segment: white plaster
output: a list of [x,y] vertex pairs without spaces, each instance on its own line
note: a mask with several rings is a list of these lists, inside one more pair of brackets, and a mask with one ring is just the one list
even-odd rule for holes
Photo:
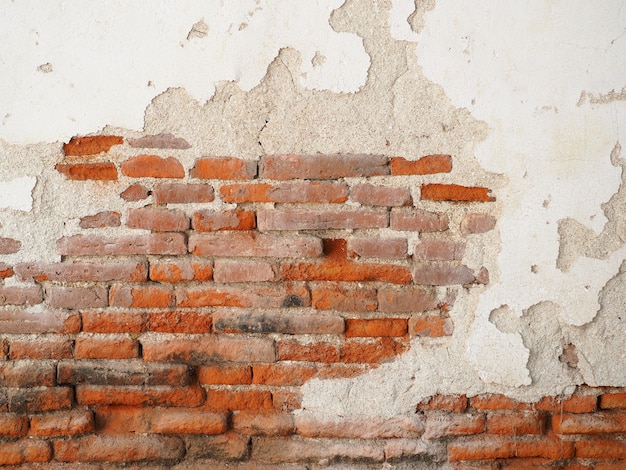
[[[306,87],[353,93],[365,82],[369,60],[359,36],[332,31],[328,21],[331,11],[341,5],[342,0],[293,1],[289,0],[245,0],[234,2],[215,0],[171,0],[120,2],[113,0],[85,3],[78,0],[37,0],[29,2],[0,2],[0,29],[4,32],[0,45],[0,138],[15,143],[67,140],[70,136],[93,132],[107,125],[141,130],[145,109],[152,98],[170,87],[183,87],[198,100],[204,101],[212,95],[218,82],[234,80],[246,91],[258,84],[280,48],[291,47],[300,51],[302,58],[302,82]],[[194,25],[202,21],[208,26],[207,34],[188,36]],[[316,54],[326,57],[323,62],[311,63]]]
[[38,179],[34,177],[25,176],[7,181],[0,181],[0,209],[13,209],[27,212],[31,210],[33,203],[32,192]]

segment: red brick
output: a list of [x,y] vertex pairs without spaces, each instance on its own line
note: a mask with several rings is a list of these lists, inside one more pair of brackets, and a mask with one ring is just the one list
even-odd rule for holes
[[77,261],[68,261],[59,263],[25,263],[19,264],[14,268],[22,280],[30,281],[79,282],[124,281],[131,282],[145,282],[147,278],[147,270],[145,265],[132,262],[100,263]]
[[534,434],[541,434],[545,431],[546,423],[546,418],[544,414],[535,412],[512,411],[510,412],[502,412],[488,413],[487,418],[487,432],[493,434],[513,435]]
[[406,343],[387,337],[382,338],[368,339],[356,339],[348,340],[341,345],[341,362],[348,363],[378,363],[387,360],[400,354],[405,351],[407,347]]
[[90,336],[88,337],[78,337],[75,341],[75,348],[74,357],[77,359],[128,359],[138,357],[139,353],[138,342],[127,337],[112,336]]
[[259,231],[276,231],[283,230],[287,231],[304,230],[347,229],[372,228],[383,228],[388,226],[389,215],[386,210],[373,209],[349,210],[335,210],[289,209],[258,210],[257,215],[257,222]]
[[92,333],[139,333],[146,330],[146,321],[144,313],[118,312],[81,312],[82,322],[82,331]]
[[72,389],[68,387],[35,387],[33,388],[21,388],[8,389],[8,411],[19,413],[35,413],[58,410],[70,409],[72,405]]
[[140,360],[110,360],[106,361],[96,360],[83,360],[79,361],[61,361],[58,366],[58,382],[65,384],[107,385],[138,386],[144,385],[153,386],[161,386],[166,385],[179,387],[188,385],[190,378],[189,368],[182,364],[171,364],[145,363]]
[[552,426],[556,434],[598,434],[621,433],[626,433],[626,411],[612,411],[608,412],[598,412],[590,414],[576,414],[560,413],[552,415]]
[[432,232],[440,232],[448,229],[448,218],[445,214],[429,212],[417,209],[392,209],[390,217],[390,228],[394,230],[403,231]]
[[150,195],[150,191],[144,186],[138,183],[135,183],[130,186],[120,194],[121,198],[129,202],[134,202],[146,199]]
[[409,319],[408,331],[411,336],[436,337],[450,336],[453,333],[454,327],[452,319],[448,317],[444,318],[437,315],[421,315],[419,316],[415,316]]
[[244,385],[252,383],[252,368],[247,365],[221,365],[217,366],[201,366],[198,370],[198,380],[200,384],[211,385]]
[[271,281],[275,280],[275,274],[273,264],[263,261],[250,261],[228,260],[216,260],[214,268],[214,281],[220,283],[245,282],[258,282]]
[[517,401],[500,394],[487,394],[485,395],[480,395],[470,398],[470,407],[480,410],[508,410],[531,411],[533,408],[532,404]]
[[337,344],[320,342],[316,342],[308,344],[290,340],[284,340],[277,343],[277,360],[282,361],[296,361],[319,362],[331,363],[340,361],[340,350]]
[[382,319],[346,319],[346,326],[345,337],[401,337],[407,334],[407,320],[396,318],[384,318]]
[[298,386],[302,385],[307,381],[315,376],[317,372],[317,368],[313,366],[297,364],[254,364],[252,367],[252,383],[260,385],[287,386]]
[[[235,433],[229,432],[224,434],[213,436],[194,435],[185,437],[186,451],[185,458],[190,461],[199,463],[195,469],[214,468],[231,468],[239,469],[239,464],[244,466],[241,470],[246,470],[245,463],[240,464],[235,461],[245,460],[249,457],[250,439],[248,436],[242,436]],[[256,463],[250,463],[251,467],[247,470],[261,470],[256,467]],[[197,460],[206,458],[217,459],[208,463],[204,460]],[[188,468],[184,463],[182,469]]]
[[51,387],[55,385],[56,368],[53,364],[40,361],[35,362],[30,360],[19,360],[17,361],[8,361],[0,363],[0,387],[14,388],[45,387]]
[[76,156],[95,155],[103,152],[107,152],[115,145],[121,145],[124,141],[122,137],[109,135],[99,135],[96,136],[72,137],[69,142],[63,145],[63,151],[66,156]]
[[[27,435],[29,427],[29,422],[28,417],[12,413],[0,413],[0,436],[11,437],[19,437]],[[0,446],[0,453],[2,452]]]
[[214,331],[224,333],[271,333],[294,334],[341,334],[344,330],[344,321],[341,317],[332,315],[308,314],[303,313],[291,314],[281,310],[266,310],[261,311],[237,312],[228,311],[214,313]]
[[414,415],[409,417],[403,416],[380,418],[368,416],[322,418],[301,414],[296,417],[295,422],[297,434],[308,438],[363,439],[419,438],[424,430],[423,418]]
[[233,210],[217,211],[204,210],[193,213],[192,224],[194,230],[207,232],[227,230],[251,230],[255,228],[256,224],[254,212],[237,209]]
[[210,281],[213,277],[213,267],[211,262],[201,260],[179,259],[174,259],[170,260],[156,260],[150,262],[150,279],[154,281],[163,282],[173,282],[190,281],[194,280],[199,281]]
[[310,302],[308,290],[304,285],[287,283],[278,285],[257,285],[207,284],[203,287],[176,288],[176,306],[183,308],[193,308],[215,306],[269,308],[310,306]]
[[171,290],[167,288],[155,286],[145,285],[135,287],[120,285],[111,286],[110,293],[110,305],[115,307],[136,308],[165,308],[174,306],[174,296]]
[[361,363],[356,363],[330,363],[317,365],[318,370],[317,377],[321,380],[335,379],[354,378],[364,374],[370,371],[377,366],[377,364]]
[[12,268],[11,266],[4,263],[0,262],[0,279],[11,278],[14,274],[13,266]]
[[18,441],[0,443],[0,465],[17,465],[36,462],[47,462],[51,460],[52,456],[52,452],[49,443],[42,440],[27,439],[23,439]]
[[163,434],[202,434],[206,435],[219,434],[226,432],[228,428],[227,415],[223,413],[209,413],[195,409],[166,409],[151,410],[151,420],[150,431],[154,433]]
[[277,388],[272,393],[272,400],[273,408],[282,411],[293,411],[301,408],[302,394],[299,389],[292,389]]
[[46,289],[46,303],[52,307],[70,309],[97,308],[106,307],[108,304],[108,290],[104,287],[61,287],[51,286]]
[[0,254],[13,254],[19,252],[22,244],[21,241],[15,239],[9,238],[0,237]]
[[121,170],[123,175],[130,177],[177,178],[185,178],[185,170],[179,161],[173,157],[169,157],[165,158],[154,155],[141,155],[130,158],[121,164]]
[[574,413],[585,413],[595,411],[597,406],[598,400],[595,395],[583,395],[575,394],[569,397],[545,397],[533,405],[536,410],[563,413],[561,412]]
[[43,301],[43,297],[41,287],[37,285],[33,286],[25,287],[1,286],[0,284],[0,306],[9,305],[32,305],[39,304]]
[[74,410],[70,411],[64,411],[32,416],[30,422],[30,435],[43,437],[73,435],[81,434],[94,431],[95,430],[93,413],[91,411]]
[[416,245],[413,252],[414,259],[419,260],[461,260],[463,257],[465,249],[465,244],[462,242],[458,242],[442,240],[423,240]]
[[440,201],[487,202],[495,201],[494,197],[489,196],[490,189],[483,187],[469,187],[452,184],[425,184],[421,186],[421,199]]
[[405,259],[407,256],[407,240],[404,238],[352,238],[348,239],[348,257],[353,258],[359,258],[357,257],[368,258],[395,259]]
[[150,435],[132,436],[121,436],[91,435],[85,437],[55,441],[53,445],[55,460],[62,462],[117,462],[153,461],[169,460],[174,461],[184,456],[184,445],[180,438]]
[[59,254],[73,256],[82,256],[95,255],[99,256],[114,255],[147,255],[151,254],[158,255],[174,255],[185,254],[187,250],[184,235],[180,233],[154,233],[152,234],[116,237],[77,235],[60,238],[57,243]]
[[414,265],[413,274],[413,280],[415,284],[440,286],[461,284],[460,285],[472,283],[476,279],[473,271],[466,266],[443,262],[439,264],[418,263]]
[[472,213],[464,215],[460,225],[461,232],[464,234],[474,234],[487,232],[495,228],[496,223],[496,219],[493,215],[478,213]]
[[390,160],[390,166],[391,174],[395,176],[400,175],[421,175],[441,173],[449,173],[452,169],[452,159],[450,155],[435,154],[426,156],[414,161],[410,161],[400,157],[395,157]]
[[189,311],[167,311],[163,312],[151,312],[147,313],[147,328],[149,331],[169,333],[184,333],[188,334],[201,333],[210,333],[212,329],[212,316],[208,313]]
[[170,133],[159,133],[161,134],[147,135],[137,138],[129,138],[127,139],[130,146],[134,148],[148,148],[171,149],[188,149],[192,147],[183,137],[177,137]]
[[350,281],[373,282],[384,282],[396,284],[410,284],[412,277],[410,271],[403,266],[368,263],[361,263],[348,260],[342,260],[330,259],[323,262],[313,263],[301,263],[291,264],[283,263],[281,266],[281,275],[283,279],[295,281]]
[[153,207],[144,207],[136,209],[130,209],[127,218],[126,225],[131,228],[150,230],[157,232],[179,232],[187,230],[190,226],[190,221],[184,212]]
[[594,438],[592,439],[578,440],[575,445],[576,447],[576,456],[580,458],[620,459],[626,459],[626,441],[621,439],[601,438]]
[[593,467],[583,466],[567,466],[562,470],[623,470],[624,463],[621,461],[615,461],[613,462],[597,462]]
[[157,204],[172,204],[195,203],[206,203],[214,200],[214,192],[212,186],[205,184],[166,183],[159,183],[154,186],[152,193]]
[[467,397],[464,395],[436,395],[422,400],[417,406],[417,410],[430,411],[448,411],[458,413],[462,413],[467,409],[468,401]]
[[80,220],[79,226],[84,229],[93,228],[115,227],[121,225],[121,215],[119,212],[109,211],[104,211],[98,213],[94,215],[82,217]]
[[205,397],[203,389],[196,387],[179,388],[161,387],[137,387],[117,386],[77,385],[76,390],[76,399],[79,405],[121,405],[140,406],[196,407],[204,403]]
[[377,306],[377,296],[376,289],[370,288],[355,287],[350,285],[335,283],[320,283],[311,285],[311,295],[313,307],[320,310],[334,310],[350,312],[367,312],[376,310]]
[[471,460],[482,460],[510,458],[528,458],[567,459],[574,456],[574,443],[544,436],[533,438],[524,438],[480,436],[473,436],[464,440],[453,441],[448,446],[448,456],[450,461]]
[[242,410],[233,414],[233,428],[235,432],[246,435],[284,436],[292,435],[295,430],[294,419],[291,413],[272,410]]
[[215,361],[225,361],[241,363],[254,362],[275,362],[274,342],[268,338],[240,338],[220,336],[219,337],[203,335],[191,338],[176,338],[169,339],[146,337],[141,339],[144,360],[150,362],[165,362],[169,361],[180,362],[187,362],[194,365],[203,365],[210,364]]
[[13,339],[10,344],[9,359],[13,360],[26,359],[56,359],[71,358],[73,355],[73,341],[65,336],[46,335],[28,339]]
[[407,286],[401,288],[389,287],[379,288],[378,293],[378,310],[382,312],[415,312],[428,310],[436,308],[438,303],[435,290],[431,288],[416,286]]
[[110,162],[102,162],[100,163],[87,163],[59,164],[55,165],[55,169],[65,176],[68,180],[78,180],[82,181],[89,180],[112,181],[118,179],[118,173],[114,164]]
[[294,181],[273,184],[265,183],[254,184],[250,183],[235,184],[222,186],[220,190],[223,200],[230,203],[261,202],[288,203],[337,203],[346,202],[348,195],[348,186],[342,182],[312,181]]
[[257,161],[245,160],[229,157],[216,157],[214,158],[203,158],[197,160],[195,166],[190,172],[191,177],[203,179],[236,180],[251,180],[256,176],[257,168]]
[[599,402],[600,408],[605,409],[611,409],[626,408],[626,392],[617,392],[615,393],[607,393],[600,396]]
[[308,236],[286,237],[246,232],[199,234],[192,234],[189,238],[189,252],[201,256],[263,257],[299,258],[306,257],[316,257],[322,255],[322,242],[320,238]]
[[0,334],[31,334],[54,333],[75,333],[79,331],[80,327],[80,318],[77,314],[61,311],[47,311],[36,313],[31,313],[21,310],[0,310]]
[[350,200],[354,201],[367,206],[381,206],[394,207],[412,205],[412,200],[409,189],[404,188],[400,188],[384,186],[380,186],[371,184],[359,184],[352,187],[350,191]]
[[268,409],[272,408],[272,397],[271,392],[264,390],[235,390],[222,389],[218,390],[208,390],[206,403],[203,408],[211,410],[255,410]]
[[277,180],[302,179],[333,179],[345,177],[377,176],[389,174],[388,161],[387,157],[375,155],[319,155],[276,155],[263,157],[260,166],[260,177]]

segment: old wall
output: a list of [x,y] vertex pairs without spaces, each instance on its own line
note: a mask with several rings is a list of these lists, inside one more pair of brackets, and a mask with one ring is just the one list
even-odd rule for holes
[[534,467],[621,468],[626,457],[626,385],[624,159],[620,141],[625,119],[626,4],[622,2],[550,2],[346,1],[269,1],[221,2],[100,3],[87,11],[73,1],[37,2],[37,7],[6,3],[0,9],[6,40],[1,43],[0,218],[0,463],[69,467],[72,462],[129,462],[167,468],[177,465],[289,468],[465,468]]

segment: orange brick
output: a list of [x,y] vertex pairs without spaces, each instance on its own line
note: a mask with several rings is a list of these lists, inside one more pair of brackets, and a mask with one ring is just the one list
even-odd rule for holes
[[210,333],[212,329],[212,317],[210,313],[191,311],[167,311],[163,312],[151,312],[147,313],[147,330],[166,333],[180,333],[195,334]]
[[292,411],[301,408],[302,394],[298,389],[291,389],[277,388],[272,393],[272,404],[274,409],[285,411]]
[[223,200],[230,203],[259,202],[290,203],[338,203],[347,201],[348,191],[348,186],[342,182],[312,181],[296,181],[270,184],[265,183],[255,184],[250,183],[226,185],[222,186],[220,190]]
[[368,312],[376,310],[377,306],[377,294],[375,289],[369,288],[355,287],[351,285],[336,283],[319,283],[311,286],[311,291],[312,305],[319,310],[334,310],[350,312]]
[[185,170],[179,161],[173,157],[169,157],[165,158],[154,155],[139,155],[122,162],[121,167],[122,174],[126,176],[138,178],[142,177],[163,178],[185,178]]
[[248,435],[283,436],[287,436],[294,433],[295,428],[293,415],[291,413],[272,410],[243,410],[235,412],[232,419],[234,431],[241,434]]
[[421,401],[417,406],[418,410],[430,411],[432,410],[449,411],[458,413],[462,413],[467,409],[468,401],[467,397],[464,395],[434,395],[436,396],[429,397]]
[[347,319],[345,337],[400,337],[407,334],[407,319],[391,318],[385,318],[383,319]]
[[254,212],[237,209],[233,210],[217,211],[204,210],[193,213],[192,224],[194,230],[205,232],[228,230],[250,230],[255,228],[256,224],[255,216]]
[[98,336],[76,338],[74,357],[77,359],[128,359],[138,357],[139,353],[139,347],[138,342],[127,337],[112,337],[108,335],[104,337]]
[[609,409],[626,408],[626,392],[618,392],[614,393],[607,393],[600,396],[600,408],[605,409]]
[[93,413],[91,411],[71,410],[73,411],[64,411],[32,416],[30,422],[30,435],[43,437],[72,435],[81,434],[95,430]]
[[111,286],[110,293],[110,305],[115,307],[136,308],[166,308],[174,306],[175,300],[173,292],[170,289],[156,286],[142,286],[132,287],[120,285]]
[[82,331],[93,333],[139,333],[145,331],[146,327],[146,321],[144,313],[116,312],[84,312],[81,314],[82,320]]
[[35,387],[33,388],[17,388],[9,389],[7,394],[8,408],[8,412],[23,413],[37,413],[50,411],[70,409],[72,405],[72,388],[68,387]]
[[386,338],[366,339],[355,339],[347,340],[341,347],[341,362],[350,363],[378,363],[389,359],[402,353],[408,347],[405,342],[394,340],[393,338],[385,337]]
[[201,259],[194,261],[187,259],[173,259],[171,260],[156,260],[150,262],[150,279],[154,281],[163,282],[202,281],[210,281],[213,277],[213,269],[211,261],[202,261]]
[[481,395],[470,398],[470,407],[480,410],[508,410],[531,411],[533,408],[532,404],[517,401],[500,394],[487,394],[485,395]]
[[421,199],[440,201],[487,202],[495,201],[494,197],[489,196],[490,189],[483,187],[469,187],[452,184],[424,184],[421,188]]
[[282,361],[296,361],[319,362],[329,363],[338,362],[340,357],[339,346],[331,343],[323,343],[317,342],[309,344],[304,344],[291,340],[284,340],[277,343],[277,360]]
[[0,436],[13,437],[19,437],[27,435],[29,426],[29,422],[28,417],[12,413],[0,413]]
[[268,409],[272,408],[272,396],[271,392],[264,390],[208,390],[205,408],[211,410],[251,410]]
[[555,413],[552,417],[552,425],[555,433],[560,434],[597,434],[626,433],[626,411],[617,410],[615,411],[590,413],[591,414],[581,414]]
[[216,434],[222,434],[228,430],[227,415],[224,413],[208,413],[204,411],[195,409],[177,409],[165,408],[152,410],[150,420],[150,432],[160,434],[201,434],[205,435]]
[[110,181],[118,179],[118,173],[114,164],[110,162],[103,162],[101,163],[87,163],[65,164],[56,164],[55,169],[65,176],[67,179],[83,181],[86,180],[91,180]]
[[73,340],[65,336],[56,335],[41,336],[31,340],[27,339],[13,339],[10,344],[9,359],[13,360],[22,359],[58,359],[71,358],[73,355]]
[[420,175],[442,173],[446,173],[452,171],[452,159],[450,155],[434,154],[436,155],[427,155],[415,161],[410,161],[400,157],[395,157],[391,159],[390,164],[391,174],[395,176],[398,175]]
[[171,406],[196,407],[205,402],[205,394],[203,389],[199,387],[174,388],[168,387],[139,387],[115,386],[78,385],[76,389],[76,401],[81,405],[125,405],[136,406],[140,405],[147,406]]
[[503,459],[516,457],[521,458],[567,459],[574,456],[574,442],[564,441],[546,436],[531,438],[521,438],[493,436],[485,436],[481,435],[451,442],[448,446],[448,457],[450,461]]
[[123,138],[119,136],[105,135],[99,135],[96,136],[72,137],[69,142],[63,145],[63,151],[66,156],[76,156],[95,155],[104,152],[108,152],[112,146],[124,144]]
[[598,400],[595,395],[580,395],[576,394],[569,397],[544,397],[534,405],[535,409],[542,411],[576,413],[588,413],[596,410]]
[[48,442],[42,440],[28,439],[11,442],[7,442],[0,444],[0,465],[18,465],[27,463],[42,462],[47,462],[51,460],[52,456],[52,451]]
[[198,370],[198,379],[199,383],[207,385],[244,385],[252,383],[252,368],[247,365],[222,365],[218,366],[201,366]]
[[176,289],[176,303],[179,308],[191,308],[217,306],[232,307],[263,308],[298,307],[310,306],[309,292],[303,284],[285,283],[271,285],[259,284],[240,285],[236,284],[207,284],[202,287],[180,287]]
[[618,459],[626,459],[626,441],[620,439],[604,438],[594,438],[590,439],[581,439],[576,442],[576,456],[580,458]]
[[224,157],[216,158],[202,158],[196,161],[195,167],[190,172],[191,177],[203,179],[238,180],[249,180],[255,177],[257,169],[256,161],[244,160],[236,158]]
[[14,271],[13,268],[5,263],[0,263],[0,279],[10,278],[14,275]]
[[546,425],[546,418],[543,414],[535,412],[498,412],[487,414],[487,432],[493,434],[506,434],[511,435],[534,434],[540,434],[544,432]]
[[410,335],[414,336],[433,337],[440,337],[452,335],[454,328],[452,319],[448,317],[444,318],[437,315],[423,315],[419,316],[413,317],[409,320],[408,330]]
[[316,375],[317,369],[313,366],[308,366],[295,364],[254,364],[252,367],[252,380],[253,384],[281,386],[298,386],[303,384]]

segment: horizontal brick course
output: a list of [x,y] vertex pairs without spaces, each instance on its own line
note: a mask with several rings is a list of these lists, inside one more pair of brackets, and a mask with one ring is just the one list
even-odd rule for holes
[[260,164],[260,176],[263,178],[279,180],[300,179],[331,179],[356,176],[376,176],[389,174],[388,161],[387,157],[374,155],[309,155],[305,156],[293,155],[277,155],[263,157]]

